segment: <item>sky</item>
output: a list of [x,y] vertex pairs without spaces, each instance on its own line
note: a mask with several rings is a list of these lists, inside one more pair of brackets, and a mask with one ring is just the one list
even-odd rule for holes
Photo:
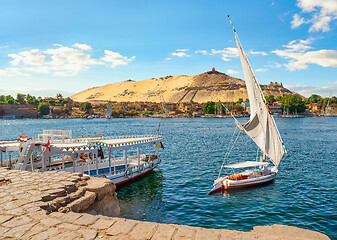
[[243,75],[231,27],[227,18],[229,14],[258,80],[262,84],[273,82],[283,83],[284,86],[305,96],[309,96],[314,93],[324,96],[337,95],[337,0],[252,0],[170,0],[152,1],[122,0],[41,1],[0,0],[0,94],[28,93],[37,96],[54,96],[59,93],[66,97],[89,88],[131,79],[137,81],[153,78],[181,75],[196,75],[210,70],[214,67],[218,71],[243,79]]

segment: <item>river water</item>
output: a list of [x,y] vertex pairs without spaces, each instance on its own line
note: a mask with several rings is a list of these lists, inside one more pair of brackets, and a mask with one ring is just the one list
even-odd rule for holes
[[[319,231],[326,234],[333,239],[337,238],[337,118],[303,118],[293,119],[275,118],[279,129],[289,153],[289,157],[284,157],[279,166],[279,173],[274,182],[266,186],[233,193],[222,193],[211,195],[207,194],[218,174],[235,127],[233,119],[211,118],[179,118],[165,119],[143,118],[127,119],[45,119],[0,121],[0,139],[18,138],[19,134],[31,137],[42,132],[42,129],[65,129],[73,130],[73,136],[90,135],[117,135],[152,134],[156,132],[160,120],[160,134],[164,135],[163,142],[165,149],[161,151],[164,160],[155,171],[137,181],[122,187],[118,192],[122,217],[166,223],[182,224],[210,228],[220,228],[249,231],[256,225],[284,224]],[[227,162],[232,163],[249,160],[255,160],[257,148],[251,140],[242,133],[235,144]],[[243,122],[248,119],[239,119]]]

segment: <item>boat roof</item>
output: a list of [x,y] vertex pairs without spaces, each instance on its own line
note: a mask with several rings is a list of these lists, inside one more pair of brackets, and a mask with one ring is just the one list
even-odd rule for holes
[[146,135],[144,136],[128,136],[120,138],[100,139],[98,139],[97,143],[101,145],[108,146],[116,146],[129,145],[143,143],[159,140],[163,138],[162,136],[152,135]]
[[246,168],[251,167],[264,166],[269,164],[268,162],[264,162],[250,161],[247,161],[238,163],[235,164],[227,165],[224,167],[229,168],[236,168],[234,169],[241,168]]
[[[117,147],[122,147],[128,145],[145,144],[143,143],[153,142],[157,141],[163,138],[162,136],[158,135],[133,135],[129,136],[113,136],[105,137],[93,136],[75,137],[75,138],[51,140],[51,144],[52,146],[66,150],[76,150],[85,149],[89,148],[90,149],[98,147],[96,146]],[[0,151],[9,151],[18,150],[21,142],[18,140],[0,140]],[[42,143],[41,141],[37,141],[38,143]]]

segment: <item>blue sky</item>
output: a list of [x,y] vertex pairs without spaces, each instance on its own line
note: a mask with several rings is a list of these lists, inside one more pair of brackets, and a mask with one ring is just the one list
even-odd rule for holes
[[29,93],[40,96],[53,96],[60,91],[66,97],[87,88],[130,79],[137,81],[155,77],[163,77],[169,75],[196,75],[215,68],[232,76],[243,78],[240,61],[238,57],[233,34],[226,16],[230,15],[259,82],[265,84],[271,82],[281,82],[285,86],[306,96],[316,93],[324,96],[337,95],[337,0],[310,0],[278,1],[274,0],[200,1],[195,0],[165,1],[102,1],[34,1],[0,0],[0,94]]

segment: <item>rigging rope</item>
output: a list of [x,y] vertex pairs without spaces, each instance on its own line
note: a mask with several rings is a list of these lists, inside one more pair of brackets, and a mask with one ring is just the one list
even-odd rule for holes
[[231,152],[235,144],[238,139],[241,132],[239,129],[239,133],[237,135],[235,140],[231,146],[231,143],[236,132],[236,129],[238,128],[235,128],[234,132],[229,144],[227,151],[225,155],[224,160],[221,166],[219,173],[218,178],[220,178],[221,172],[224,166],[224,164],[226,160]]

